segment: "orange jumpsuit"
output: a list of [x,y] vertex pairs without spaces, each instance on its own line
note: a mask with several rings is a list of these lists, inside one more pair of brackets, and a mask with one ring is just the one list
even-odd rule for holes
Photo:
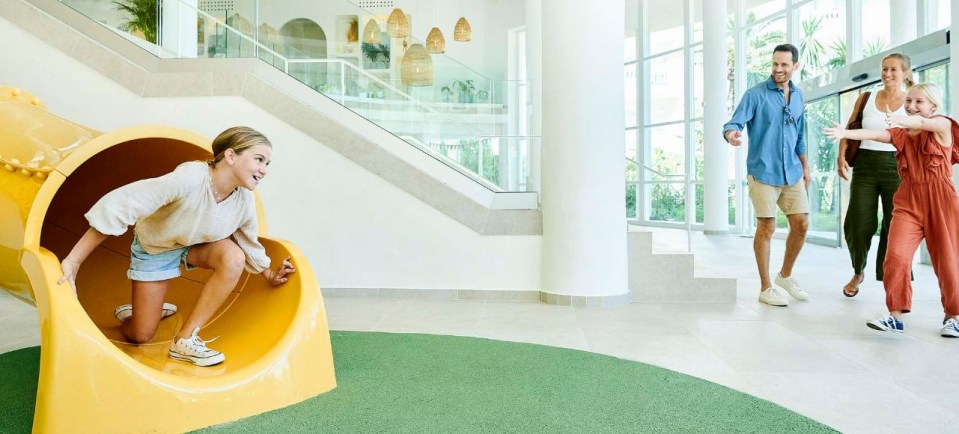
[[901,128],[889,129],[892,143],[897,149],[896,157],[898,169],[902,182],[893,199],[894,210],[888,238],[888,248],[884,263],[884,283],[887,307],[891,311],[909,312],[911,308],[911,262],[921,240],[925,238],[933,268],[938,278],[944,310],[947,315],[959,315],[959,198],[951,178],[954,159],[959,161],[959,153],[955,152],[955,139],[959,126],[953,119],[953,146],[945,147],[938,143],[933,132],[923,131],[916,135],[909,135],[908,130]]

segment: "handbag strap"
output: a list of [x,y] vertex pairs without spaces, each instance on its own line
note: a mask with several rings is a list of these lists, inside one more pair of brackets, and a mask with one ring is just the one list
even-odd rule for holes
[[852,124],[857,123],[861,125],[862,120],[865,106],[871,94],[872,93],[868,91],[861,94],[858,98],[854,107],[853,116],[849,120],[846,126],[848,130]]

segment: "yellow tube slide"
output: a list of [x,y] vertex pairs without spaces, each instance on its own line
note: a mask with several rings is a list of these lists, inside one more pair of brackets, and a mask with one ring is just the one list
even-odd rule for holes
[[211,346],[228,356],[223,364],[204,368],[170,359],[166,354],[172,337],[191,310],[209,271],[191,270],[172,282],[166,301],[179,305],[179,313],[162,321],[158,335],[147,345],[131,345],[124,341],[113,313],[114,306],[130,302],[131,290],[126,275],[133,232],[106,240],[80,267],[77,297],[68,285],[57,285],[61,272],[58,258],[64,257],[89,226],[82,215],[106,192],[133,181],[163,175],[185,161],[210,159],[209,139],[188,131],[162,126],[132,127],[104,134],[69,122],[48,113],[38,99],[17,89],[0,86],[0,288],[36,305],[41,327],[41,366],[33,431],[39,432],[180,432],[230,421],[289,405],[331,390],[336,386],[326,314],[316,277],[303,254],[289,242],[267,238],[263,208],[257,195],[260,240],[275,261],[290,256],[297,271],[283,286],[271,287],[261,276],[244,276],[227,302],[201,332],[204,337],[220,336]]

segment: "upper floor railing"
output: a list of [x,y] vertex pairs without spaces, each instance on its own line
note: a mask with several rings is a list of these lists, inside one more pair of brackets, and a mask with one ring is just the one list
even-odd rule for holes
[[525,81],[491,80],[443,55],[430,55],[434,66],[433,86],[411,86],[405,82],[399,66],[405,53],[392,52],[387,44],[407,47],[416,40],[391,39],[384,33],[382,47],[377,46],[374,53],[358,40],[344,42],[325,37],[318,21],[336,29],[372,20],[385,30],[384,19],[343,0],[323,0],[329,8],[310,7],[310,11],[323,11],[316,19],[291,19],[278,30],[268,23],[279,21],[282,9],[300,2],[238,1],[227,3],[243,5],[242,10],[208,11],[182,0],[123,0],[116,2],[92,2],[80,0],[58,0],[161,58],[257,58],[271,65],[494,191],[526,191],[528,187],[530,145],[540,138],[529,135],[530,103]]

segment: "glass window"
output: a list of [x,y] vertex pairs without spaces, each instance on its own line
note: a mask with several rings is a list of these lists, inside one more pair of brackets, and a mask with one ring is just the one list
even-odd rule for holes
[[845,31],[846,27],[845,14],[845,0],[814,0],[799,8],[799,44],[801,69],[799,80],[805,80],[845,65]]
[[[648,164],[654,171],[666,175],[675,175],[682,176],[685,172],[685,157],[686,153],[685,126],[684,122],[649,128],[651,159]],[[668,180],[668,178],[659,175],[653,174],[650,179],[659,180]]]
[[703,0],[693,0],[693,36],[692,43],[697,43],[703,41]]
[[653,55],[682,47],[684,43],[684,5],[685,1],[666,0],[645,1],[649,36],[648,41],[649,51],[646,55]]
[[693,80],[692,87],[694,99],[693,118],[699,118],[703,117],[704,91],[703,60],[703,49],[702,45],[698,45],[694,48],[693,59]]
[[950,26],[951,22],[951,0],[938,0],[936,7],[935,21],[931,23],[929,27],[934,31],[944,29]]
[[822,239],[830,242],[837,246],[840,246],[840,179],[837,174],[836,165],[838,146],[822,133],[823,128],[834,122],[840,122],[840,99],[838,95],[808,103],[805,110],[807,158],[812,178],[808,191],[810,207],[810,217],[809,237]]
[[658,183],[652,185],[650,198],[651,204],[649,220],[654,221],[681,222],[685,222],[685,213],[686,191],[684,183]]
[[745,9],[747,17],[747,26],[750,19],[754,21],[770,16],[785,9],[785,0],[745,0]]
[[890,4],[889,0],[861,0],[862,8],[862,58],[870,57],[883,51],[890,46],[891,35],[890,34]]
[[918,82],[929,82],[934,83],[939,86],[943,93],[943,105],[944,107],[939,110],[939,113],[948,115],[953,111],[949,110],[951,106],[949,72],[949,64],[944,64],[921,71],[918,74]]
[[786,42],[786,21],[785,16],[780,16],[772,20],[753,25],[745,29],[746,51],[746,73],[747,87],[751,87],[766,80],[771,73],[773,49],[778,45]]
[[660,123],[684,119],[685,113],[685,72],[684,51],[680,51],[650,59],[647,63],[649,74],[649,92],[650,98],[648,118],[650,123]]
[[626,127],[632,127],[636,126],[638,121],[637,106],[637,87],[638,83],[637,70],[638,63],[633,63],[625,66],[624,86],[625,108],[625,123]]
[[638,162],[637,153],[637,129],[627,129],[625,132],[625,157]]
[[636,61],[637,57],[636,39],[639,31],[639,19],[640,15],[639,6],[639,0],[627,0],[625,4],[625,36],[624,57],[626,62]]

